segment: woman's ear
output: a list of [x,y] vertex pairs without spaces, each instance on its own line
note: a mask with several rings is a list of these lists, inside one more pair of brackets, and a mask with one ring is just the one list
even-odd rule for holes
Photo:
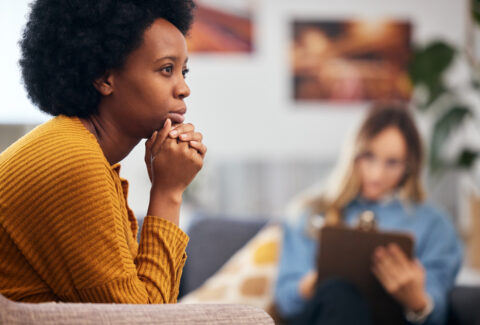
[[110,72],[106,72],[105,74],[98,78],[94,80],[93,84],[94,86],[100,94],[104,96],[108,96],[113,93],[113,77],[111,73]]

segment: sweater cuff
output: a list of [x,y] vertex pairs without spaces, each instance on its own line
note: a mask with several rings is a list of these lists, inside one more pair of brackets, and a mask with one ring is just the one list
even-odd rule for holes
[[162,218],[154,216],[146,216],[143,223],[142,230],[142,239],[149,241],[150,238],[154,238],[161,234],[162,241],[169,249],[177,267],[183,266],[186,258],[186,254],[185,252],[189,239],[188,235],[174,223]]

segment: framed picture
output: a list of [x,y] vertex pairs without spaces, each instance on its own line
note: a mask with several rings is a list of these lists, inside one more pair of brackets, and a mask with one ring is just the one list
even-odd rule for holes
[[213,1],[204,0],[196,2],[197,6],[195,20],[187,40],[189,52],[194,53],[249,53],[253,52],[253,34],[252,11],[248,1]]
[[295,101],[367,101],[385,99],[394,99],[409,100],[411,93],[411,86],[409,81],[407,69],[411,50],[411,24],[406,21],[396,21],[320,20],[295,21],[291,24],[293,30],[291,44],[291,74],[294,97]]

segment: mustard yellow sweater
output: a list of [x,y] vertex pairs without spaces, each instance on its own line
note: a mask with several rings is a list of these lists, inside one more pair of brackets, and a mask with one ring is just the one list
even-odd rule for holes
[[38,127],[5,150],[0,156],[0,293],[11,300],[34,302],[55,301],[121,303],[171,303],[176,302],[182,269],[186,259],[185,249],[188,241],[188,236],[174,224],[158,216],[147,216],[144,220],[139,246],[136,241],[137,225],[135,217],[127,204],[128,182],[119,177],[119,165],[111,166],[106,159],[96,139],[83,125],[79,119],[59,116]]

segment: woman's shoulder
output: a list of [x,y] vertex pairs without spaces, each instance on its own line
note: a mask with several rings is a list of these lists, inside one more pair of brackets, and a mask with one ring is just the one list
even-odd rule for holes
[[65,177],[72,174],[97,172],[102,168],[109,166],[98,143],[95,138],[83,125],[79,119],[63,116],[58,116],[37,127],[14,143],[0,155],[0,172],[8,174],[17,175],[31,175],[37,179],[46,178],[50,179],[54,176]]
[[86,129],[78,118],[62,116],[58,116],[38,126],[7,148],[1,155],[10,159],[19,158],[23,158],[48,160],[54,157],[61,156],[62,159],[77,158],[83,158],[86,154],[95,157],[102,157],[103,155],[100,147],[94,136]]
[[[60,115],[37,127],[25,136],[25,140],[36,143],[41,142],[49,146],[61,148],[72,149],[79,148],[88,149],[91,151],[101,151],[95,136],[87,130],[79,118]],[[75,146],[73,148],[69,146]]]
[[71,209],[80,211],[92,202],[91,206],[95,207],[101,202],[108,203],[111,197],[117,197],[118,187],[115,178],[114,172],[105,158],[94,136],[90,137],[86,130],[81,129],[80,121],[62,117],[54,119],[39,126],[14,144],[0,155],[0,197],[4,198],[5,204],[14,215],[23,211],[24,207],[29,207],[31,212],[46,206],[53,208],[63,209],[65,204]]
[[324,219],[322,215],[315,214],[308,210],[302,210],[301,212],[284,220],[283,225],[284,237],[291,237],[297,238],[297,240],[311,241],[315,241],[317,236],[316,236],[321,227],[324,225]]
[[428,228],[432,232],[436,230],[454,230],[455,228],[452,217],[442,208],[438,205],[430,201],[414,204],[414,214],[418,219],[427,224]]
[[310,211],[306,209],[301,209],[303,210],[297,211],[296,210],[295,214],[291,214],[287,217],[284,218],[283,222],[283,226],[288,229],[293,231],[296,230],[302,229],[305,227],[312,215]]
[[433,220],[445,219],[449,219],[450,218],[447,212],[438,205],[430,201],[426,201],[426,202],[417,203],[413,204],[413,207],[416,214],[424,216]]

